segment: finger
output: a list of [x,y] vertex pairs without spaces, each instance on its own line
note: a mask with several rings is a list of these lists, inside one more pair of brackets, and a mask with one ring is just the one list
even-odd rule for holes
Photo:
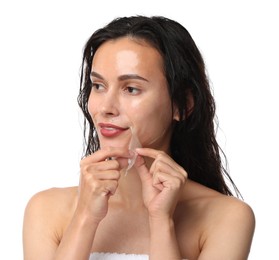
[[164,188],[168,188],[171,190],[177,190],[184,186],[185,180],[185,179],[178,178],[177,176],[172,176],[164,172],[156,172],[153,176],[153,186],[159,189],[159,190],[163,190]]
[[170,158],[163,159],[156,159],[152,165],[150,169],[150,171],[152,174],[157,171],[164,172],[177,177],[182,178],[186,178],[187,176],[187,174],[185,170],[175,162],[171,159],[172,160],[169,160]]
[[107,195],[111,195],[115,194],[116,190],[118,186],[118,182],[114,180],[109,180],[111,181],[102,181],[101,183],[102,187],[102,191],[101,194],[105,196]]
[[135,162],[134,167],[137,171],[139,175],[142,185],[142,190],[143,194],[154,194],[154,192],[157,192],[157,188],[152,185],[153,181],[153,177],[150,173],[148,168],[146,165],[144,158],[140,155],[138,155]]
[[118,181],[116,180],[98,180],[98,181],[82,183],[81,185],[82,185],[81,191],[89,190],[91,195],[92,194],[99,195],[103,195],[114,194],[118,186]]
[[149,148],[139,148],[135,151],[139,154],[143,156],[146,156],[155,159],[150,168],[150,172],[153,173],[158,165],[169,165],[168,172],[171,174],[176,174],[177,172],[183,176],[185,178],[187,178],[187,173],[184,169],[184,168],[177,164],[169,155],[164,152]]
[[138,155],[135,162],[134,166],[137,171],[142,182],[151,181],[152,181],[152,178],[146,165],[144,158],[140,155]]
[[[115,178],[119,178],[120,174],[120,166],[118,162],[119,161],[113,160],[111,161],[104,161],[100,162],[92,163],[85,164],[80,167],[80,172],[82,176],[91,175],[97,179],[107,178],[111,178],[111,174],[113,171],[116,176]],[[100,175],[105,175],[104,177],[100,177]]]
[[92,154],[88,156],[81,160],[81,166],[85,164],[91,163],[94,162],[100,162],[105,160],[108,158],[115,158],[120,157],[128,159],[132,156],[128,149],[126,148],[107,147],[105,149],[99,150]]
[[119,180],[120,176],[120,171],[116,170],[110,170],[105,172],[103,171],[99,171],[94,173],[93,178],[96,180]]
[[116,160],[106,160],[108,161],[103,161],[95,163],[87,164],[87,167],[86,167],[88,171],[104,171],[116,169],[119,170],[120,168],[119,162]]
[[155,165],[157,161],[164,161],[170,165],[173,165],[173,167],[178,169],[181,168],[169,155],[162,151],[157,150],[149,148],[139,148],[135,150],[137,153],[143,156],[149,157],[155,159],[155,160],[152,165],[150,169],[150,171],[152,171],[154,166]]
[[149,157],[154,159],[160,154],[165,153],[163,152],[155,149],[149,148],[137,148],[135,151],[140,155]]

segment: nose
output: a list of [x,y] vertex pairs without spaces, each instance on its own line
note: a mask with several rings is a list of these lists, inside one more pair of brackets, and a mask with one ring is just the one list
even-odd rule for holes
[[109,90],[104,94],[102,102],[100,111],[103,116],[108,116],[112,117],[120,115],[119,114],[119,102],[118,97],[116,91],[112,90]]

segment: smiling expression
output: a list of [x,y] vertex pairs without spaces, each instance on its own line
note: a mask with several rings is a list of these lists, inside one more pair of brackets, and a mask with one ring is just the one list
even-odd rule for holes
[[167,82],[165,77],[163,60],[159,52],[149,44],[142,40],[137,40],[126,37],[114,40],[110,40],[102,44],[96,52],[93,59],[91,73],[92,89],[89,97],[88,108],[99,137],[101,148],[106,146],[121,147],[129,146],[131,138],[131,133],[135,134],[143,147],[151,147],[156,149],[168,151],[171,133],[173,119],[172,106],[168,90]]

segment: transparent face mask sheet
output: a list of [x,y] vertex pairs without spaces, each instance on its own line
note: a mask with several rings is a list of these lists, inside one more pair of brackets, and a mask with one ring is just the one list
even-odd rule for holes
[[125,176],[127,175],[128,171],[132,168],[135,163],[137,156],[136,152],[135,151],[136,148],[141,148],[142,146],[140,142],[136,133],[136,131],[132,126],[130,127],[131,133],[131,137],[129,145],[129,147],[128,147],[130,151],[133,151],[133,155],[132,158],[128,159],[128,166],[125,172]]
[[[135,162],[137,157],[137,153],[135,152],[136,148],[142,148],[142,146],[140,142],[138,137],[137,132],[130,119],[129,120],[127,116],[122,116],[122,118],[121,119],[111,118],[109,121],[108,119],[109,123],[110,123],[118,125],[122,125],[118,122],[125,122],[125,123],[129,128],[130,129],[126,130],[130,132],[130,136],[128,140],[120,144],[119,143],[119,147],[127,147],[131,152],[132,150],[132,158],[128,159],[128,165],[126,169],[125,170],[125,176],[126,176],[128,172],[133,166]],[[98,120],[96,120],[97,116],[93,116],[93,121],[98,124]],[[115,159],[117,158],[111,157],[106,159],[109,160]],[[97,135],[98,135],[96,131],[95,133]],[[102,148],[102,143],[101,146]]]
[[[130,127],[131,133],[132,133],[129,145],[129,150],[133,152],[133,154],[132,158],[128,160],[128,166],[125,172],[125,176],[126,176],[128,172],[134,165],[137,157],[137,153],[135,152],[136,148],[142,148],[142,146],[137,135],[136,130],[132,127]],[[148,143],[148,147],[149,146],[154,143],[164,135],[166,131],[166,129],[164,129],[160,135],[153,139]]]

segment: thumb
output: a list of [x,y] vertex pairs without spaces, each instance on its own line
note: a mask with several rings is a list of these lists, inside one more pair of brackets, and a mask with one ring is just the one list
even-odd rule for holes
[[147,182],[151,180],[152,180],[152,178],[149,172],[149,170],[146,165],[146,163],[144,159],[141,155],[138,155],[135,162],[134,166],[136,169],[139,175],[142,182]]

